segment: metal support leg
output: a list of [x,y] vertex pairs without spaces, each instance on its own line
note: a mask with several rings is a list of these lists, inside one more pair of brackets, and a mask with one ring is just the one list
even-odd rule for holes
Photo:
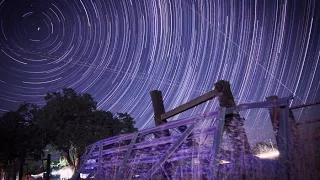
[[188,128],[181,136],[170,148],[161,158],[158,162],[153,165],[152,167],[147,173],[145,177],[146,180],[150,179],[152,176],[162,165],[170,156],[182,143],[187,137],[191,134],[195,127],[198,123],[200,119],[199,119],[196,121],[188,127]]
[[285,107],[281,107],[280,114],[280,119],[278,137],[278,145],[280,154],[279,158],[279,162],[280,166],[277,173],[277,179],[291,179],[290,176],[290,155],[289,151],[290,149],[289,147],[290,143],[289,144],[290,137],[289,118],[288,119],[289,113],[289,109],[287,104]]
[[122,179],[121,176],[121,174],[122,176],[125,169],[125,165],[126,165],[132,150],[137,138],[139,134],[138,131],[133,137],[130,143],[127,151],[123,160],[123,161],[116,174],[116,176],[114,176],[114,180],[117,180]]
[[208,179],[216,179],[216,178],[218,174],[219,160],[220,162],[219,156],[221,147],[221,143],[223,134],[223,130],[225,122],[225,108],[221,108],[219,112],[219,115],[217,119],[218,123],[216,131],[214,137],[213,148],[211,157],[212,157],[211,161],[210,162],[210,170],[208,176],[209,176]]
[[103,177],[103,169],[102,164],[103,166],[102,162],[103,160],[102,156],[103,150],[103,146],[101,142],[99,144],[99,157],[98,164],[99,162],[98,173],[98,177],[97,179],[101,180],[103,179],[102,175]]

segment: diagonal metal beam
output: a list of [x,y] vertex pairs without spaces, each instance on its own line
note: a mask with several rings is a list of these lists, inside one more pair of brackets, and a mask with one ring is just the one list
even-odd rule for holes
[[220,160],[219,157],[221,146],[222,138],[223,134],[223,130],[225,122],[225,112],[226,108],[220,108],[219,115],[217,119],[218,126],[215,133],[214,138],[212,154],[211,155],[210,168],[208,176],[209,176],[208,179],[215,179],[217,178],[219,163]]
[[199,118],[199,119],[188,127],[188,128],[180,137],[169,149],[161,158],[158,162],[153,165],[152,167],[147,173],[145,177],[146,180],[150,179],[152,176],[162,165],[170,156],[182,143],[187,137],[191,134],[195,127],[198,123],[201,118]]
[[124,158],[122,163],[113,179],[115,180],[119,179],[123,179],[121,177],[121,175],[125,174],[122,172],[124,172],[125,166],[126,165],[132,150],[137,138],[139,134],[138,132],[136,133],[135,134],[132,139],[129,146]]

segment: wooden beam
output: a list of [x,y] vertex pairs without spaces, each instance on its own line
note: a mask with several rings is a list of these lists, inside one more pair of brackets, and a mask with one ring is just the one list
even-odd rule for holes
[[292,110],[293,109],[303,108],[306,107],[320,104],[320,101],[319,101],[312,103],[308,104],[304,104],[295,106],[288,108]]
[[289,96],[289,97],[277,99],[276,101],[266,101],[253,103],[249,103],[241,104],[237,106],[228,108],[226,110],[226,114],[229,114],[234,112],[235,111],[244,111],[248,109],[266,108],[270,108],[274,107],[283,106],[287,105],[287,102],[293,99],[293,96]]
[[[51,154],[48,154],[47,157],[47,165],[46,176],[46,180],[49,180],[50,179],[51,171]],[[20,175],[22,176],[22,174],[20,174],[19,175],[19,179],[20,177]],[[23,164],[22,162],[21,164]]]
[[161,119],[161,114],[164,114],[165,112],[163,101],[162,95],[161,91],[157,90],[154,90],[150,92],[150,94],[154,111],[155,124],[158,125],[162,124],[163,123],[167,122],[166,119]]
[[[168,121],[165,119],[161,119],[161,114],[164,114],[165,112],[163,101],[163,99],[161,91],[157,90],[154,90],[150,92],[152,103],[154,111],[154,117],[155,125],[157,126],[161,124],[165,123]],[[170,136],[170,134],[169,130],[164,130],[166,131],[156,133],[154,134],[156,138],[158,138],[162,136],[162,135],[166,136]]]
[[218,94],[217,90],[214,89],[186,103],[165,113],[161,115],[161,120],[164,120],[169,118],[180,113],[192,108],[200,104],[216,97]]

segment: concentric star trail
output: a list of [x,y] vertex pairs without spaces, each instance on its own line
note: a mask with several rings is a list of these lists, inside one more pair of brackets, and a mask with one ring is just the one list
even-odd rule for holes
[[[0,61],[0,113],[16,109],[21,102],[25,101],[44,105],[43,95],[49,91],[58,91],[65,87],[71,87],[82,93],[90,93],[98,103],[98,108],[115,112],[127,112],[134,117],[138,128],[142,129],[153,126],[153,113],[149,92],[156,89],[161,90],[164,96],[166,111],[176,107],[212,89],[214,83],[221,79],[229,80],[237,103],[261,101],[267,96],[276,95],[283,97],[293,94],[296,96],[291,105],[307,103],[320,99],[320,70],[319,66],[320,50],[320,0],[294,1],[284,0],[266,1],[248,0],[244,1],[196,0],[65,0],[58,1],[47,0],[1,0],[0,5]],[[201,113],[215,109],[217,104],[215,99],[172,119]],[[247,126],[252,130],[263,128],[266,120],[257,118],[253,119],[248,118]]]

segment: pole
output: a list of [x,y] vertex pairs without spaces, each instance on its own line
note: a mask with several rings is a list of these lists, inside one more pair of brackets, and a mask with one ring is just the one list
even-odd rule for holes
[[[150,92],[152,103],[154,111],[154,116],[155,124],[156,126],[167,122],[167,120],[165,119],[161,120],[161,115],[165,113],[165,111],[163,101],[162,95],[161,91],[157,90],[154,90]],[[163,135],[166,136],[170,136],[170,134],[169,130],[164,130]],[[153,134],[158,138],[162,136],[158,134]]]
[[51,159],[51,154],[48,154],[47,157],[47,165],[46,176],[46,180],[49,180],[50,179],[51,167],[50,169]]

